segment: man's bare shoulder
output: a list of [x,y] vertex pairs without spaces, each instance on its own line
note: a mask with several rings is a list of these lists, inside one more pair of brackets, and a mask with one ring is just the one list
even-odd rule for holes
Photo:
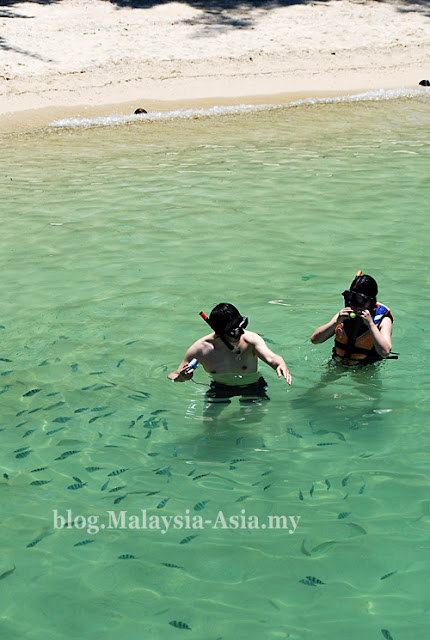
[[202,337],[195,342],[190,348],[195,354],[195,357],[208,355],[214,348],[214,333]]
[[254,332],[246,330],[245,331],[243,336],[248,343],[252,345],[253,345],[264,342],[263,338],[258,334]]

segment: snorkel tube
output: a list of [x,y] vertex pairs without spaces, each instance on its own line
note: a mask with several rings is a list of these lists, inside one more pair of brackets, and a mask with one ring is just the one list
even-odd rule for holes
[[234,348],[227,340],[222,334],[218,334],[214,327],[212,325],[208,317],[203,311],[199,313],[199,314],[207,323],[210,327],[215,333],[223,342],[227,347],[229,350],[233,350]]

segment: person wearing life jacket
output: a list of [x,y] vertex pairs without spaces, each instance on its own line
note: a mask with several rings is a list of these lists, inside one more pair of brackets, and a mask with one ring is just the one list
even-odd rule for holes
[[316,329],[311,337],[311,342],[316,345],[324,342],[331,337],[335,335],[335,344],[333,350],[333,359],[347,366],[365,365],[389,358],[392,347],[391,339],[393,319],[390,309],[376,300],[378,286],[374,278],[359,271],[348,290],[342,293],[346,305],[326,324]]

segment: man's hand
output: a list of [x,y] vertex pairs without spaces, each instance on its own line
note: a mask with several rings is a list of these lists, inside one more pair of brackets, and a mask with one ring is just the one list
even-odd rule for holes
[[193,375],[193,369],[189,371],[188,370],[189,363],[187,362],[182,368],[177,371],[172,372],[168,374],[168,378],[176,382],[183,382],[187,381],[191,379]]
[[276,368],[276,372],[279,378],[280,377],[284,377],[287,383],[291,386],[292,381],[292,377],[291,374],[288,369],[285,365],[281,364]]

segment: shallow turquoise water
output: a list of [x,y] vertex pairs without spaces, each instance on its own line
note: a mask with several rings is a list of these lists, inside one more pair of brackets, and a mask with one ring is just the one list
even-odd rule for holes
[[[382,637],[383,628],[395,639],[425,636],[429,623],[427,610],[429,531],[428,345],[425,336],[428,314],[429,100],[422,98],[365,103],[319,104],[214,118],[132,123],[116,127],[51,130],[2,138],[0,182],[2,286],[0,396],[2,406],[0,480],[2,512],[0,582],[3,606],[0,628],[2,638],[90,638],[169,639],[184,633],[196,638],[273,638],[358,640]],[[265,336],[271,348],[284,356],[294,376],[291,390],[262,364],[272,402],[244,408],[234,401],[215,423],[203,419],[203,398],[208,378],[198,369],[194,384],[171,385],[165,373],[178,365],[188,345],[207,330],[197,314],[223,300],[231,301],[250,317],[250,328]],[[359,268],[373,275],[381,285],[379,299],[391,307],[394,317],[394,349],[401,357],[361,371],[343,371],[328,365],[332,344],[312,346],[308,336],[342,306],[341,294]],[[53,509],[107,521],[106,512],[171,516],[200,515],[215,522],[217,514],[258,516],[263,524],[270,515],[301,516],[296,531],[205,528],[201,530],[104,529],[95,535],[75,527],[53,530]],[[310,575],[325,584],[304,584]],[[168,624],[174,621],[186,624],[192,631]]]

